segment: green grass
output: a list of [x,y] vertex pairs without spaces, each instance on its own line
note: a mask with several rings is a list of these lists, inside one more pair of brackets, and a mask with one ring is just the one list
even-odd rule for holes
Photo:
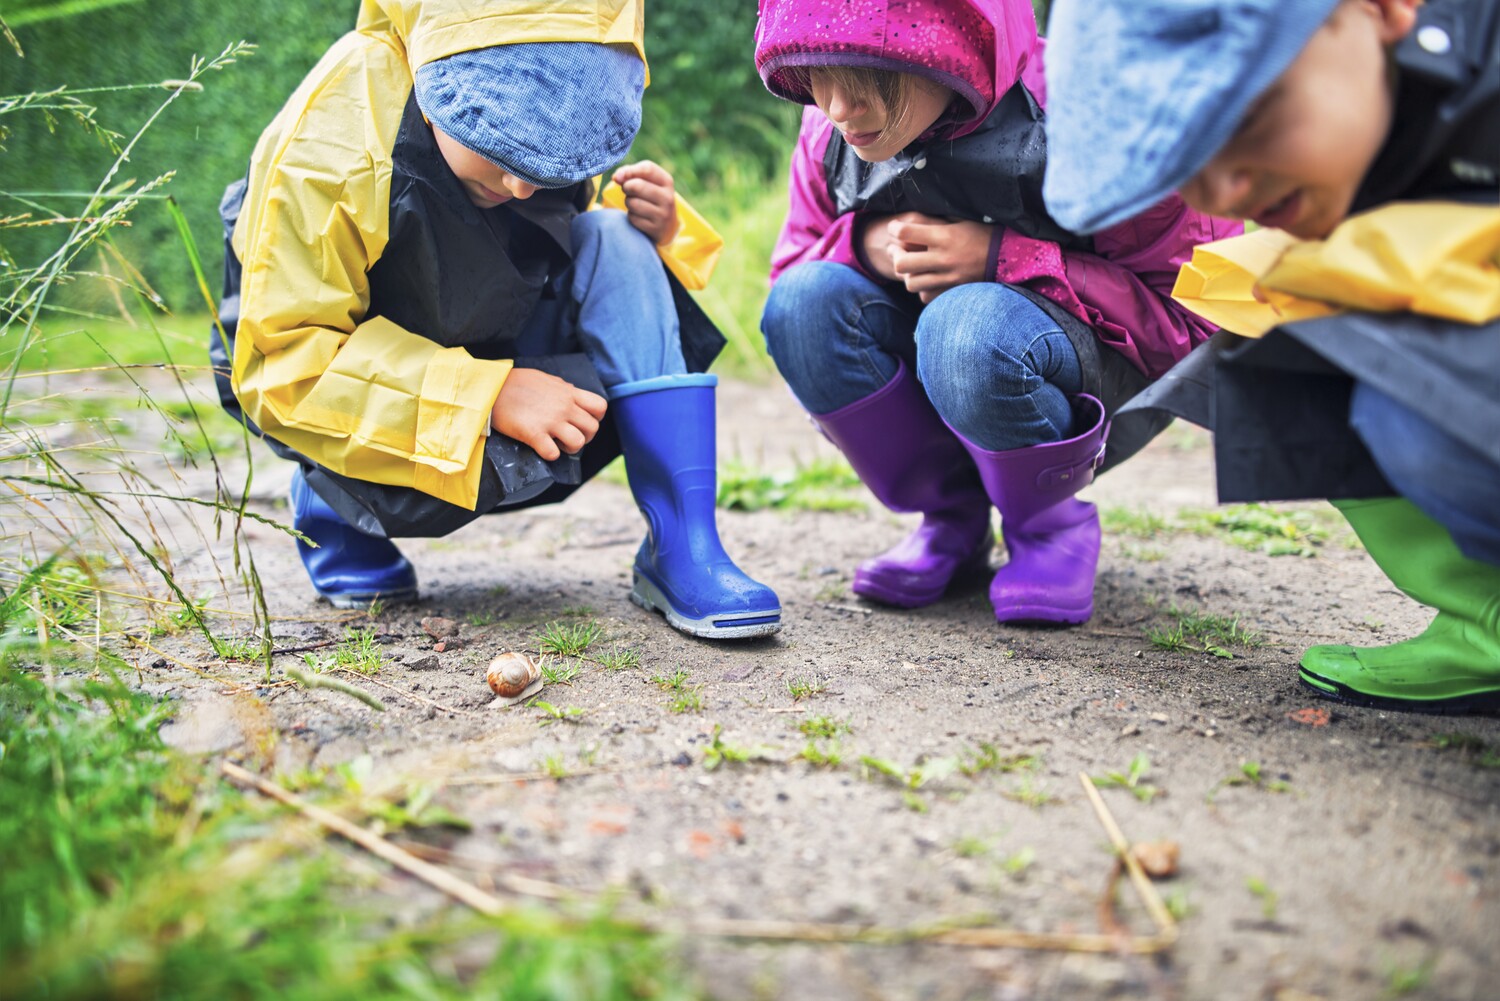
[[850,466],[841,460],[817,460],[789,472],[765,473],[732,461],[724,464],[719,471],[718,506],[727,510],[756,511],[769,509],[780,510],[845,511],[864,509],[863,486]]
[[[1342,531],[1341,520],[1331,508],[1289,509],[1260,504],[1240,504],[1204,511],[1186,510],[1170,515],[1117,506],[1104,508],[1101,514],[1102,527],[1107,535],[1145,540],[1157,539],[1178,532],[1221,537],[1240,548],[1273,556],[1315,556],[1334,531]],[[1148,563],[1162,559],[1161,550],[1151,547],[1130,547],[1125,553]]]
[[1130,792],[1141,802],[1148,803],[1165,792],[1149,781],[1150,761],[1144,754],[1137,754],[1124,772],[1112,771],[1101,777],[1091,777],[1092,784],[1101,788],[1113,787],[1125,789]]
[[787,681],[786,686],[788,693],[792,698],[794,703],[799,702],[825,692],[828,686],[826,681],[819,679],[813,679],[798,677]]
[[824,715],[820,715],[799,722],[797,728],[802,734],[811,738],[836,738],[844,734],[852,734],[852,728],[848,722]]
[[1152,539],[1171,531],[1171,525],[1167,518],[1153,512],[1116,506],[1104,507],[1101,513],[1101,523],[1104,533],[1113,536],[1127,536],[1144,539]]
[[1174,625],[1150,627],[1146,631],[1146,637],[1154,647],[1171,652],[1204,652],[1220,658],[1233,659],[1234,655],[1231,648],[1251,649],[1264,645],[1264,638],[1257,632],[1242,626],[1238,615],[1228,616],[1173,606],[1166,613],[1176,621]]
[[669,711],[675,714],[698,713],[702,711],[704,707],[702,696],[702,685],[677,690],[668,705]]
[[841,744],[837,739],[830,740],[825,748],[818,745],[818,741],[814,739],[808,741],[799,755],[804,760],[815,767],[820,767],[832,769],[840,766],[843,760]]
[[550,657],[544,657],[539,665],[539,670],[548,684],[569,684],[580,674],[580,666],[575,662],[554,662]]
[[612,671],[632,669],[640,666],[641,660],[641,652],[634,649],[618,647],[613,647],[595,654],[595,661],[606,669]]
[[[0,667],[0,838],[6,846],[5,878],[0,881],[0,957],[5,997],[85,1000],[154,997],[189,999],[357,999],[506,997],[685,998],[698,994],[662,942],[597,914],[579,919],[540,910],[517,910],[497,919],[481,919],[450,905],[434,913],[413,910],[405,894],[381,889],[392,882],[372,875],[373,859],[348,862],[348,849],[308,837],[306,824],[267,800],[239,792],[199,761],[164,749],[156,731],[173,708],[108,679],[53,688],[32,672]],[[343,806],[406,824],[427,811],[415,800],[378,805],[362,792]],[[317,790],[352,776],[303,776]]]
[[349,670],[366,675],[377,674],[386,661],[378,641],[375,628],[359,629],[352,627],[346,627],[341,641],[333,650],[332,666]]
[[1327,528],[1318,515],[1308,510],[1284,510],[1261,504],[1243,504],[1197,513],[1184,513],[1183,520],[1188,527],[1203,534],[1220,535],[1238,547],[1275,556],[1291,555],[1309,557],[1316,555],[1316,551],[1328,538]]
[[1258,877],[1249,877],[1246,881],[1246,888],[1252,895],[1260,901],[1262,917],[1268,921],[1274,921],[1278,910],[1279,895],[1269,887],[1264,880]]
[[603,633],[602,627],[594,620],[580,623],[551,622],[545,626],[540,641],[541,653],[563,656],[580,656],[602,637]]
[[665,691],[682,691],[691,675],[685,670],[679,669],[669,676],[660,675],[651,677],[650,681]]

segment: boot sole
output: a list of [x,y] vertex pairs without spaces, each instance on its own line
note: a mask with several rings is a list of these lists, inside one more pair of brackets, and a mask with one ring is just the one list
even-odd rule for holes
[[1500,712],[1500,690],[1472,694],[1443,699],[1402,699],[1370,695],[1360,692],[1340,683],[1311,673],[1302,668],[1299,672],[1299,680],[1303,686],[1325,699],[1349,705],[1380,710],[1439,715],[1474,714],[1481,713],[1492,714]]
[[1093,615],[1093,605],[1091,601],[1087,606],[1077,609],[1066,609],[1047,606],[1021,606],[1006,609],[1003,613],[997,610],[995,616],[998,623],[1016,625],[1050,625],[1059,626],[1080,625],[1087,622]]
[[415,601],[418,596],[417,588],[402,589],[397,591],[360,594],[342,594],[322,591],[315,588],[319,596],[330,603],[335,608],[349,610],[367,610],[374,602],[379,601],[385,604],[403,604]]
[[699,619],[688,618],[677,611],[663,592],[639,571],[635,571],[633,585],[630,595],[631,601],[649,612],[660,612],[673,628],[693,636],[714,639],[749,639],[775,634],[781,627],[781,612],[779,607],[773,612],[748,612],[714,615]]

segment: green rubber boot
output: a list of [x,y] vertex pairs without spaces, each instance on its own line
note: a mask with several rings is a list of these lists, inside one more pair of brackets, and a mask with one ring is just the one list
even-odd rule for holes
[[1335,502],[1379,566],[1399,589],[1417,602],[1438,609],[1434,621],[1420,636],[1384,647],[1312,646],[1301,660],[1300,680],[1327,698],[1374,708],[1435,713],[1459,713],[1500,709],[1500,567],[1464,557],[1447,530],[1403,498]]

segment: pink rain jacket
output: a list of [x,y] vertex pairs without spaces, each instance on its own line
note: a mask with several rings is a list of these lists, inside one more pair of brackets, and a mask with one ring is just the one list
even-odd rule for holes
[[[955,118],[941,121],[934,139],[957,138],[973,130],[1012,86],[1024,87],[1044,106],[1043,51],[1029,0],[761,0],[755,57],[769,88],[781,96],[810,103],[811,98],[783,79],[779,71],[789,66],[840,63],[916,73],[946,84],[960,96]],[[1194,213],[1174,194],[1135,218],[1095,234],[1092,252],[1070,250],[1007,230],[999,234],[994,281],[1027,286],[1090,325],[1100,342],[1119,352],[1147,376],[1157,378],[1217,329],[1169,299],[1178,271],[1196,245],[1242,232],[1241,224]],[[806,109],[791,164],[789,214],[772,255],[771,281],[796,264],[820,259],[845,264],[881,282],[863,266],[855,243],[861,212],[836,215],[823,160],[834,133],[833,125],[814,105]]]

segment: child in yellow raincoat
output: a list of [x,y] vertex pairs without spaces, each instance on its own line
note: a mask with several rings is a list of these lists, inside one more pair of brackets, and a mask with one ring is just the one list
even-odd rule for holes
[[[1250,219],[1309,242],[1291,246],[1260,279],[1258,297],[1296,309],[1243,329],[1258,340],[1220,333],[1131,405],[1164,408],[1215,428],[1221,500],[1332,497],[1393,583],[1438,614],[1417,638],[1382,647],[1315,646],[1302,657],[1300,679],[1321,695],[1362,705],[1440,713],[1500,708],[1500,209],[1500,5],[1480,0],[1241,0],[1059,0],[1051,21],[1048,81],[1057,113],[1048,126],[1053,153],[1043,192],[1056,219],[1076,229],[1093,231],[1176,189],[1204,212]],[[1230,313],[1255,311],[1248,284]]]
[[688,633],[717,638],[760,636],[780,628],[780,606],[773,591],[744,575],[724,552],[715,527],[715,377],[704,373],[724,341],[682,288],[705,279],[720,241],[675,195],[670,174],[649,162],[622,167],[605,199],[624,208],[592,210],[595,177],[621,159],[637,134],[645,75],[640,0],[596,0],[584,17],[542,0],[477,5],[460,0],[363,0],[356,28],[330,48],[261,136],[245,179],[229,187],[221,206],[227,237],[225,298],[211,345],[223,404],[299,467],[292,484],[293,525],[317,545],[298,544],[315,590],[341,608],[416,596],[416,573],[389,538],[446,534],[482,514],[560,500],[623,451],[631,487],[650,529],[635,559],[632,599]]

